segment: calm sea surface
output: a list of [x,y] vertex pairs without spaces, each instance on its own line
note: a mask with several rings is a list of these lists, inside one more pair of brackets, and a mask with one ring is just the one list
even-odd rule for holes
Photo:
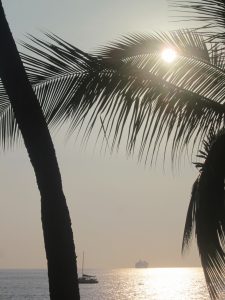
[[[86,300],[125,300],[129,299],[134,300],[144,299],[161,300],[209,300],[209,298],[203,276],[202,270],[198,268],[151,268],[147,269],[123,269],[101,270],[86,270],[86,273],[98,276],[99,283],[91,285],[87,284],[80,286],[81,299]],[[47,277],[46,271],[42,270],[0,270],[0,300],[23,300],[27,299],[32,300],[49,300],[48,292]]]

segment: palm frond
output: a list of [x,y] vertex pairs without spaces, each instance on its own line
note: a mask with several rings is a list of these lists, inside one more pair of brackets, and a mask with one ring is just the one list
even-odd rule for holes
[[[59,38],[53,34],[46,33],[46,37],[48,37],[51,43],[36,38],[32,36],[28,36],[33,43],[34,44],[22,43],[23,46],[32,53],[32,56],[21,54],[29,78],[38,98],[47,122],[51,127],[55,127],[65,122],[69,115],[68,106],[72,104],[74,110],[79,104],[78,97],[74,100],[75,91],[82,86],[88,74],[87,69],[89,73],[92,68],[98,69],[98,59],[82,51]],[[38,54],[39,59],[35,58]]]
[[182,248],[182,252],[183,252],[189,247],[193,232],[194,226],[196,222],[196,213],[199,203],[199,197],[198,193],[199,179],[197,178],[193,185],[191,195],[191,197],[187,213],[184,231],[183,237]]
[[210,37],[210,40],[215,40],[224,42],[225,34],[225,2],[222,0],[191,0],[187,1],[183,0],[170,0],[171,6],[175,11],[179,11],[179,18],[182,18],[182,14],[186,14],[186,20],[193,21],[199,21],[204,24],[199,28],[206,34]]
[[105,58],[113,62],[122,60],[126,60],[130,58],[138,57],[141,55],[154,55],[158,56],[165,47],[171,47],[183,56],[188,57],[195,57],[200,60],[204,60],[209,61],[210,57],[208,50],[202,36],[198,34],[193,31],[187,29],[185,30],[179,30],[173,31],[169,33],[164,32],[152,34],[135,34],[124,36],[117,42],[111,43],[107,46],[100,47],[96,53]]
[[225,179],[225,162],[224,158],[225,148],[225,132],[224,129],[216,135],[211,135],[210,139],[205,144],[205,149],[200,153],[200,157],[206,159],[201,165],[200,174],[193,187],[192,194],[185,225],[182,250],[184,250],[188,245],[191,238],[191,234],[194,227],[197,240],[198,248],[207,284],[211,298],[217,299],[222,291],[224,293],[225,281],[224,277],[225,269],[225,205],[224,207],[225,199],[224,183]]
[[16,143],[20,141],[21,138],[19,129],[10,103],[8,97],[2,84],[0,80],[0,126],[0,144],[3,150],[9,149],[13,147]]
[[[36,70],[36,61],[34,57],[21,53],[21,56],[24,62],[27,65],[26,70],[30,81],[40,103],[47,123],[51,129],[61,126],[67,119],[67,113],[68,103],[71,103],[71,97],[74,97],[74,90],[82,79],[86,76],[85,69],[88,58],[92,55],[87,55],[75,47],[75,51],[74,51],[68,47],[67,43],[63,43],[63,51],[60,52],[60,56],[48,54],[47,48],[55,47],[46,42],[40,41],[34,37],[30,36],[31,41],[32,39],[37,44],[42,42],[42,50],[38,49],[38,55],[42,57],[43,60],[39,60],[38,68]],[[0,143],[3,148],[10,147],[17,141],[20,139],[20,133],[7,95],[0,80],[0,97],[1,101],[0,110]],[[23,43],[24,47],[29,49],[35,56],[36,53],[36,48],[29,44]],[[51,37],[51,41],[54,41],[54,35],[48,35]],[[60,46],[61,40],[57,37],[57,41]],[[76,105],[73,100],[74,105]]]
[[[164,136],[167,144],[172,140],[172,151],[173,159],[179,156],[191,140],[195,142],[202,139],[212,128],[218,130],[223,125],[225,88],[223,84],[225,78],[224,59],[218,57],[219,49],[210,50],[201,35],[199,35],[192,31],[185,30],[176,32],[147,35],[132,35],[122,38],[120,41],[101,48],[95,56],[83,52],[54,35],[48,34],[49,43],[32,37],[32,44],[23,44],[34,56],[23,55],[23,60],[45,114],[50,123],[57,125],[68,119],[71,123],[71,133],[76,128],[85,124],[86,128],[84,141],[88,139],[101,114],[104,124],[105,132],[101,129],[104,142],[106,134],[112,150],[119,147],[124,132],[126,132],[127,146],[128,153],[133,153],[138,143],[138,158],[147,160],[149,156],[156,155]],[[162,48],[171,46],[178,52],[178,57],[174,63],[169,65],[162,61],[161,56]]]
[[[171,139],[173,150],[173,158],[182,152],[184,148],[191,140],[195,142],[202,139],[211,128],[220,129],[223,123],[225,88],[222,83],[225,78],[224,60],[218,54],[221,50],[215,47],[210,51],[202,36],[187,30],[177,32],[148,35],[133,35],[125,37],[118,42],[102,48],[98,52],[96,56],[85,53],[52,34],[46,34],[49,41],[40,40],[30,36],[31,43],[22,43],[33,55],[22,54],[23,60],[31,82],[39,100],[49,125],[53,127],[59,126],[67,120],[71,121],[71,132],[76,128],[85,124],[86,128],[85,133],[87,141],[101,114],[105,130],[103,140],[107,134],[107,140],[111,142],[111,148],[119,147],[124,131],[128,130],[127,141],[127,152],[132,154],[139,140],[138,158],[147,160],[149,155],[156,154],[164,136],[167,144]],[[161,57],[161,50],[169,45],[177,51],[178,55],[177,61],[170,65],[163,63]]]

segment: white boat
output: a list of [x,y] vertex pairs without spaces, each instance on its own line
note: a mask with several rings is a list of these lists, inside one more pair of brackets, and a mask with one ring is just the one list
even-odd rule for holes
[[84,253],[83,251],[82,266],[82,276],[78,278],[78,279],[79,284],[94,284],[98,283],[98,281],[96,277],[96,276],[84,274],[83,272],[84,266]]
[[149,265],[147,261],[141,260],[140,259],[137,263],[136,261],[135,268],[148,268],[148,264]]

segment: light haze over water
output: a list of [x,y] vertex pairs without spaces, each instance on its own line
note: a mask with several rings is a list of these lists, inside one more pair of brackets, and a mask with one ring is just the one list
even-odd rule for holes
[[[118,269],[98,270],[92,269],[84,271],[89,274],[96,275],[99,281],[99,284],[86,284],[80,285],[80,289],[81,299],[86,300],[173,300],[209,300],[209,298],[202,269],[198,268],[161,268],[131,269]],[[47,280],[47,272],[44,270],[0,270],[0,300],[49,300]]]

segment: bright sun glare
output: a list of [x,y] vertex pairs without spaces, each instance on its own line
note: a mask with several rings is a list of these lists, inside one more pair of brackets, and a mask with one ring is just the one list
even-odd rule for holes
[[163,60],[168,63],[172,63],[175,59],[177,55],[176,51],[171,48],[165,48],[162,52],[162,54],[161,55]]

